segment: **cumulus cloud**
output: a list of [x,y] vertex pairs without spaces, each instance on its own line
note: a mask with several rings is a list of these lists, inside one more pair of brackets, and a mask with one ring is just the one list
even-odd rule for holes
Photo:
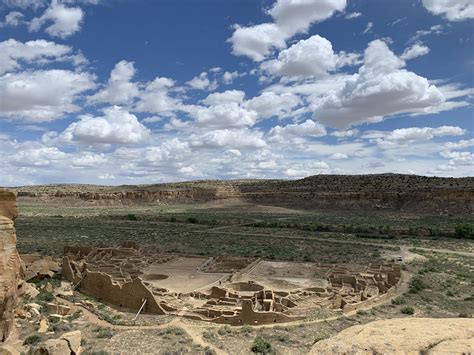
[[388,47],[386,43],[380,40],[376,40],[369,43],[364,56],[364,64],[355,75],[348,79],[342,89],[332,92],[314,103],[315,117],[322,123],[335,128],[346,128],[352,125],[367,122],[378,122],[389,116],[400,114],[421,114],[429,110],[434,110],[445,102],[445,97],[434,85],[430,85],[426,79],[404,69],[405,62],[394,54]]
[[294,109],[301,104],[301,99],[297,95],[290,93],[277,94],[272,92],[265,92],[260,95],[251,99],[246,102],[246,107],[258,113],[259,117],[263,119],[268,118],[275,117],[283,118],[291,115],[294,116]]
[[72,143],[76,142],[86,144],[134,144],[139,143],[148,138],[150,131],[143,125],[139,122],[136,116],[117,106],[104,109],[104,116],[97,117],[90,115],[81,115],[79,121],[70,124],[55,140],[63,143]]
[[300,124],[290,124],[282,127],[278,125],[274,127],[269,131],[267,136],[270,141],[276,141],[285,142],[288,138],[297,137],[321,137],[327,135],[326,129],[320,124],[312,120],[307,120]]
[[93,103],[125,104],[126,104],[131,102],[134,97],[138,96],[139,92],[138,84],[131,82],[131,80],[135,74],[135,70],[134,63],[123,60],[116,64],[111,73],[107,85],[101,90],[89,98],[89,101]]
[[105,155],[106,154],[101,154],[89,153],[85,152],[71,159],[71,163],[73,167],[91,167],[100,166],[106,163],[108,160]]
[[200,75],[195,77],[191,80],[186,83],[192,88],[198,90],[209,90],[211,91],[216,89],[218,85],[215,81],[211,81],[208,76],[208,72],[202,72]]
[[282,49],[286,47],[285,36],[275,24],[271,23],[266,23],[248,27],[235,26],[235,29],[229,41],[232,45],[232,54],[239,56],[246,56],[256,61],[263,61],[270,53],[272,48]]
[[8,39],[0,43],[0,74],[20,68],[22,62],[30,64],[31,62],[36,64],[56,60],[61,60],[72,59],[66,55],[72,53],[72,48],[68,46],[54,43],[54,42],[43,40],[38,40],[28,41],[24,43],[13,39]]
[[74,104],[80,94],[95,87],[94,78],[88,73],[57,70],[31,71],[26,71],[16,74],[8,73],[0,77],[0,90],[2,97],[0,101],[0,115],[7,118],[14,119],[20,119],[37,122],[44,122],[53,120],[59,118],[65,113],[77,111],[79,108]]
[[151,82],[147,84],[143,92],[140,93],[139,100],[135,106],[135,110],[139,112],[146,112],[165,115],[169,116],[174,114],[173,112],[181,108],[181,101],[170,95],[170,90],[174,87],[175,83],[173,79],[162,77],[157,77]]
[[209,106],[222,104],[229,103],[237,103],[239,104],[243,102],[245,96],[245,92],[240,90],[227,90],[227,91],[216,93],[209,94],[202,102]]
[[435,15],[440,15],[444,17],[450,21],[462,21],[474,18],[474,3],[470,0],[422,0],[423,6],[430,12]]
[[11,160],[13,164],[20,166],[33,166],[38,167],[45,166],[49,166],[56,162],[61,161],[66,157],[66,154],[55,147],[47,147],[36,145],[35,146],[27,147],[18,150]]
[[255,124],[258,115],[255,111],[247,109],[234,102],[230,102],[208,107],[201,107],[196,109],[192,114],[196,122],[199,126],[203,126],[215,128],[237,128],[247,126],[251,126]]
[[214,148],[227,148],[250,149],[258,149],[266,147],[267,145],[260,132],[247,129],[227,129],[215,130],[199,135],[193,135],[190,137],[191,145],[196,148],[205,148],[209,149]]
[[269,13],[274,19],[279,28],[284,32],[290,35],[300,32],[306,32],[311,24],[314,23],[320,22],[331,17],[335,12],[344,10],[346,4],[346,0],[278,0],[269,11]]
[[286,40],[297,33],[306,32],[311,24],[322,21],[331,17],[335,11],[342,11],[346,5],[346,0],[277,0],[272,8],[268,12],[274,19],[275,23],[265,23],[247,27],[236,25],[233,33],[229,41],[232,46],[232,53],[235,55],[247,56],[255,61],[262,61],[270,54],[273,49],[282,49],[286,47]]
[[53,0],[51,4],[40,17],[37,17],[32,20],[29,27],[31,31],[36,32],[40,30],[44,25],[53,22],[44,30],[50,35],[55,37],[66,38],[79,31],[83,20],[84,15],[83,10],[79,7],[68,7],[56,0]]
[[322,77],[328,75],[328,72],[335,70],[337,61],[337,56],[334,52],[330,41],[318,35],[315,35],[305,40],[302,40],[291,46],[291,47],[280,52],[277,59],[266,62],[262,64],[262,68],[272,73],[290,77],[309,76],[313,76]]
[[429,47],[426,46],[421,43],[415,43],[410,47],[406,49],[400,57],[400,58],[404,60],[408,60],[423,56],[429,53],[430,51]]

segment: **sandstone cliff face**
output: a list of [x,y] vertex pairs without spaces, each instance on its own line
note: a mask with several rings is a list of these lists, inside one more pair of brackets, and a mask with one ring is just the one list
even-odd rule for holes
[[3,342],[8,336],[12,328],[14,315],[13,311],[17,301],[17,286],[19,281],[20,269],[20,259],[16,249],[16,236],[13,221],[17,216],[16,199],[15,194],[10,191],[0,189],[0,337]]
[[18,189],[19,199],[47,202],[58,202],[70,204],[106,205],[149,204],[198,203],[220,200],[236,200],[264,205],[288,206],[307,209],[342,209],[387,210],[413,212],[471,214],[474,207],[474,178],[445,178],[390,174],[349,176],[339,175],[320,175],[298,180],[246,180],[224,181],[202,181],[140,186],[118,186],[66,185],[26,187]]

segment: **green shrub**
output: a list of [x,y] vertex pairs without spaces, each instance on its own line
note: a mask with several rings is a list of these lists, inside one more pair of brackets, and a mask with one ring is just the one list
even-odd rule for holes
[[169,326],[162,331],[161,330],[160,335],[174,335],[178,336],[183,335],[187,332],[182,328],[174,326]]
[[426,287],[422,280],[419,278],[415,278],[410,282],[409,291],[411,293],[417,293],[422,290]]
[[199,223],[199,220],[195,217],[188,217],[186,221],[189,223],[195,224]]
[[406,303],[406,300],[402,297],[398,297],[394,299],[392,299],[391,303],[395,305],[401,305]]
[[174,222],[172,223],[177,222],[177,218],[174,216],[173,215],[170,219],[170,222]]
[[43,289],[44,290],[40,290],[39,294],[36,296],[36,300],[38,301],[51,302],[55,300],[54,294]]
[[409,306],[402,308],[401,311],[402,314],[413,315],[415,313],[415,309],[413,307]]
[[254,341],[252,345],[251,350],[253,353],[262,354],[268,354],[272,349],[272,347],[270,343],[262,337],[261,336],[257,336]]
[[137,221],[138,219],[136,215],[134,214],[128,214],[127,216],[128,220],[133,221]]
[[29,336],[24,340],[23,345],[34,345],[38,344],[41,340],[41,337],[38,335],[37,334]]
[[108,328],[99,327],[95,329],[95,331],[97,334],[97,338],[105,338],[109,339],[113,337],[114,334],[112,330]]
[[463,223],[463,224],[458,225],[455,227],[455,231],[456,235],[460,238],[465,238],[472,239],[474,238],[473,227],[471,224],[467,223]]

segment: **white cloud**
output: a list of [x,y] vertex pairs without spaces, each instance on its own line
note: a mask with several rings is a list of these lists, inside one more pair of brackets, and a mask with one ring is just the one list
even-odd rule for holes
[[410,47],[406,49],[400,57],[401,59],[406,60],[414,59],[415,58],[426,55],[430,52],[430,48],[426,46],[421,43],[415,43]]
[[139,112],[146,112],[167,115],[172,115],[173,112],[181,108],[181,101],[171,96],[170,95],[170,89],[174,88],[175,82],[171,78],[157,77],[151,82],[147,84],[144,91],[140,93],[138,102],[135,106],[135,110]]
[[61,161],[66,157],[66,154],[55,147],[45,147],[36,145],[33,147],[27,147],[18,150],[12,158],[12,163],[19,166],[48,166],[56,162]]
[[301,99],[297,95],[290,93],[277,94],[272,92],[264,92],[259,96],[255,97],[250,100],[246,101],[246,107],[258,113],[260,118],[270,118],[275,116],[281,118],[283,118],[291,115],[293,109],[301,104]]
[[358,130],[356,129],[350,129],[352,130],[336,131],[333,132],[329,135],[339,138],[347,138],[355,136],[358,134]]
[[130,103],[139,93],[138,84],[131,82],[131,80],[135,74],[134,63],[123,60],[115,65],[110,75],[107,86],[89,98],[89,101],[95,103],[124,104]]
[[372,22],[368,22],[366,27],[362,33],[363,34],[371,33],[372,31],[372,29],[374,25]]
[[257,116],[257,112],[245,108],[234,102],[227,103],[206,107],[197,108],[196,111],[191,113],[195,118],[197,125],[216,128],[235,128],[247,126],[251,126],[256,123]]
[[332,155],[329,158],[329,159],[334,160],[341,160],[348,159],[348,155],[343,153],[336,153]]
[[471,0],[422,0],[423,6],[429,11],[435,15],[441,15],[451,21],[462,21],[474,18],[474,2]]
[[150,131],[138,121],[136,116],[117,106],[104,109],[104,116],[96,117],[88,114],[80,116],[80,120],[71,124],[57,137],[57,142],[70,143],[76,142],[87,144],[134,144],[142,142],[148,138]]
[[71,53],[72,49],[69,46],[57,44],[51,41],[39,40],[30,41],[23,43],[14,39],[9,39],[0,43],[0,74],[20,68],[22,62],[29,63],[33,63],[37,64],[51,60],[65,60],[70,58],[65,56]]
[[199,135],[192,135],[190,138],[191,146],[198,148],[226,148],[249,149],[259,149],[267,146],[266,142],[264,141],[260,132],[247,129],[223,129],[221,130],[215,130]]
[[218,85],[215,81],[211,81],[208,77],[208,76],[207,72],[202,72],[200,75],[195,77],[191,80],[187,82],[188,85],[194,89],[199,90],[209,90],[211,91],[216,89]]
[[66,38],[79,31],[84,15],[82,9],[78,7],[68,7],[64,5],[56,0],[53,0],[50,5],[41,16],[33,19],[30,24],[30,31],[37,32],[46,24],[52,22],[45,30],[49,35],[62,38]]
[[271,23],[265,23],[249,27],[236,26],[231,38],[228,40],[232,45],[232,54],[239,56],[247,56],[256,61],[263,61],[270,53],[272,48],[282,49],[286,47],[285,36],[275,24]]
[[234,31],[231,37],[228,41],[232,44],[232,54],[246,56],[256,61],[262,61],[270,54],[273,49],[282,49],[286,47],[286,40],[297,33],[306,32],[312,23],[320,22],[331,17],[335,11],[343,11],[346,5],[346,0],[277,0],[275,4],[268,12],[273,18],[276,23],[265,23],[247,27],[236,25]]
[[448,149],[462,149],[474,146],[474,138],[467,140],[460,140],[456,142],[448,142],[444,144],[444,147]]
[[439,127],[414,127],[397,129],[388,132],[384,131],[368,131],[361,136],[362,138],[373,139],[381,146],[390,147],[391,145],[404,144],[411,142],[431,140],[436,137],[453,136],[458,136],[466,134],[466,130],[456,126],[441,126]]
[[44,0],[3,0],[1,4],[7,7],[15,7],[25,9],[30,7],[34,9],[36,9],[44,6],[46,1]]
[[346,81],[345,86],[340,90],[331,92],[326,96],[317,100],[314,105],[315,117],[324,124],[337,128],[346,128],[352,125],[367,122],[378,122],[389,116],[400,114],[419,114],[434,109],[445,102],[444,96],[435,86],[429,85],[428,80],[401,68],[405,65],[404,61],[397,57],[388,47],[386,43],[380,40],[371,41],[365,52],[364,63],[359,72]]
[[245,92],[240,90],[227,90],[227,91],[216,93],[209,94],[202,102],[207,105],[210,106],[234,102],[239,104],[243,102],[245,96]]
[[0,27],[14,27],[18,26],[23,23],[23,19],[24,15],[20,12],[16,11],[12,11],[6,15],[4,21],[0,23]]
[[299,32],[306,32],[312,23],[320,22],[329,18],[337,11],[343,11],[346,5],[346,0],[277,0],[276,4],[269,11],[269,13],[274,19],[279,28],[290,36]]
[[305,40],[302,40],[291,46],[291,47],[280,52],[277,59],[266,62],[262,64],[262,68],[272,73],[290,77],[307,76],[313,76],[320,77],[327,76],[329,72],[335,70],[338,57],[334,52],[330,41],[318,35],[315,35]]
[[15,74],[8,73],[0,77],[0,91],[2,94],[2,98],[0,106],[0,116],[12,119],[16,118],[26,120],[37,122],[44,122],[53,120],[59,118],[65,113],[77,111],[79,108],[74,104],[79,95],[86,91],[95,87],[93,78],[89,73],[73,72],[65,70],[47,70],[45,71],[25,71],[21,73]]
[[239,77],[239,73],[236,71],[231,72],[225,71],[222,76],[222,80],[225,85],[230,85],[235,79]]
[[357,18],[363,15],[361,14],[363,13],[357,12],[351,12],[353,13],[349,13],[345,15],[345,18],[348,19],[352,19]]
[[410,38],[409,42],[414,42],[418,40],[419,38],[430,35],[435,34],[435,35],[439,35],[443,33],[443,25],[433,25],[427,30],[420,30],[416,31],[414,36]]
[[326,129],[320,124],[312,120],[307,120],[300,124],[290,124],[282,127],[278,125],[274,127],[268,132],[267,136],[270,141],[285,142],[288,138],[297,137],[321,137],[327,135]]
[[71,164],[75,167],[89,167],[100,166],[104,164],[108,161],[104,154],[86,153],[81,153],[80,155],[75,157],[71,160]]

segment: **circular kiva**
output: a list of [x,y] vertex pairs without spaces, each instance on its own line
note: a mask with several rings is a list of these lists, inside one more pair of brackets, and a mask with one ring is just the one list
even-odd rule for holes
[[264,289],[264,286],[261,285],[256,283],[240,282],[236,282],[238,283],[233,283],[227,286],[230,288],[236,291],[246,292],[255,291],[260,291]]
[[169,276],[168,275],[160,274],[142,274],[144,275],[140,275],[140,278],[145,281],[152,281],[163,280],[169,278]]

